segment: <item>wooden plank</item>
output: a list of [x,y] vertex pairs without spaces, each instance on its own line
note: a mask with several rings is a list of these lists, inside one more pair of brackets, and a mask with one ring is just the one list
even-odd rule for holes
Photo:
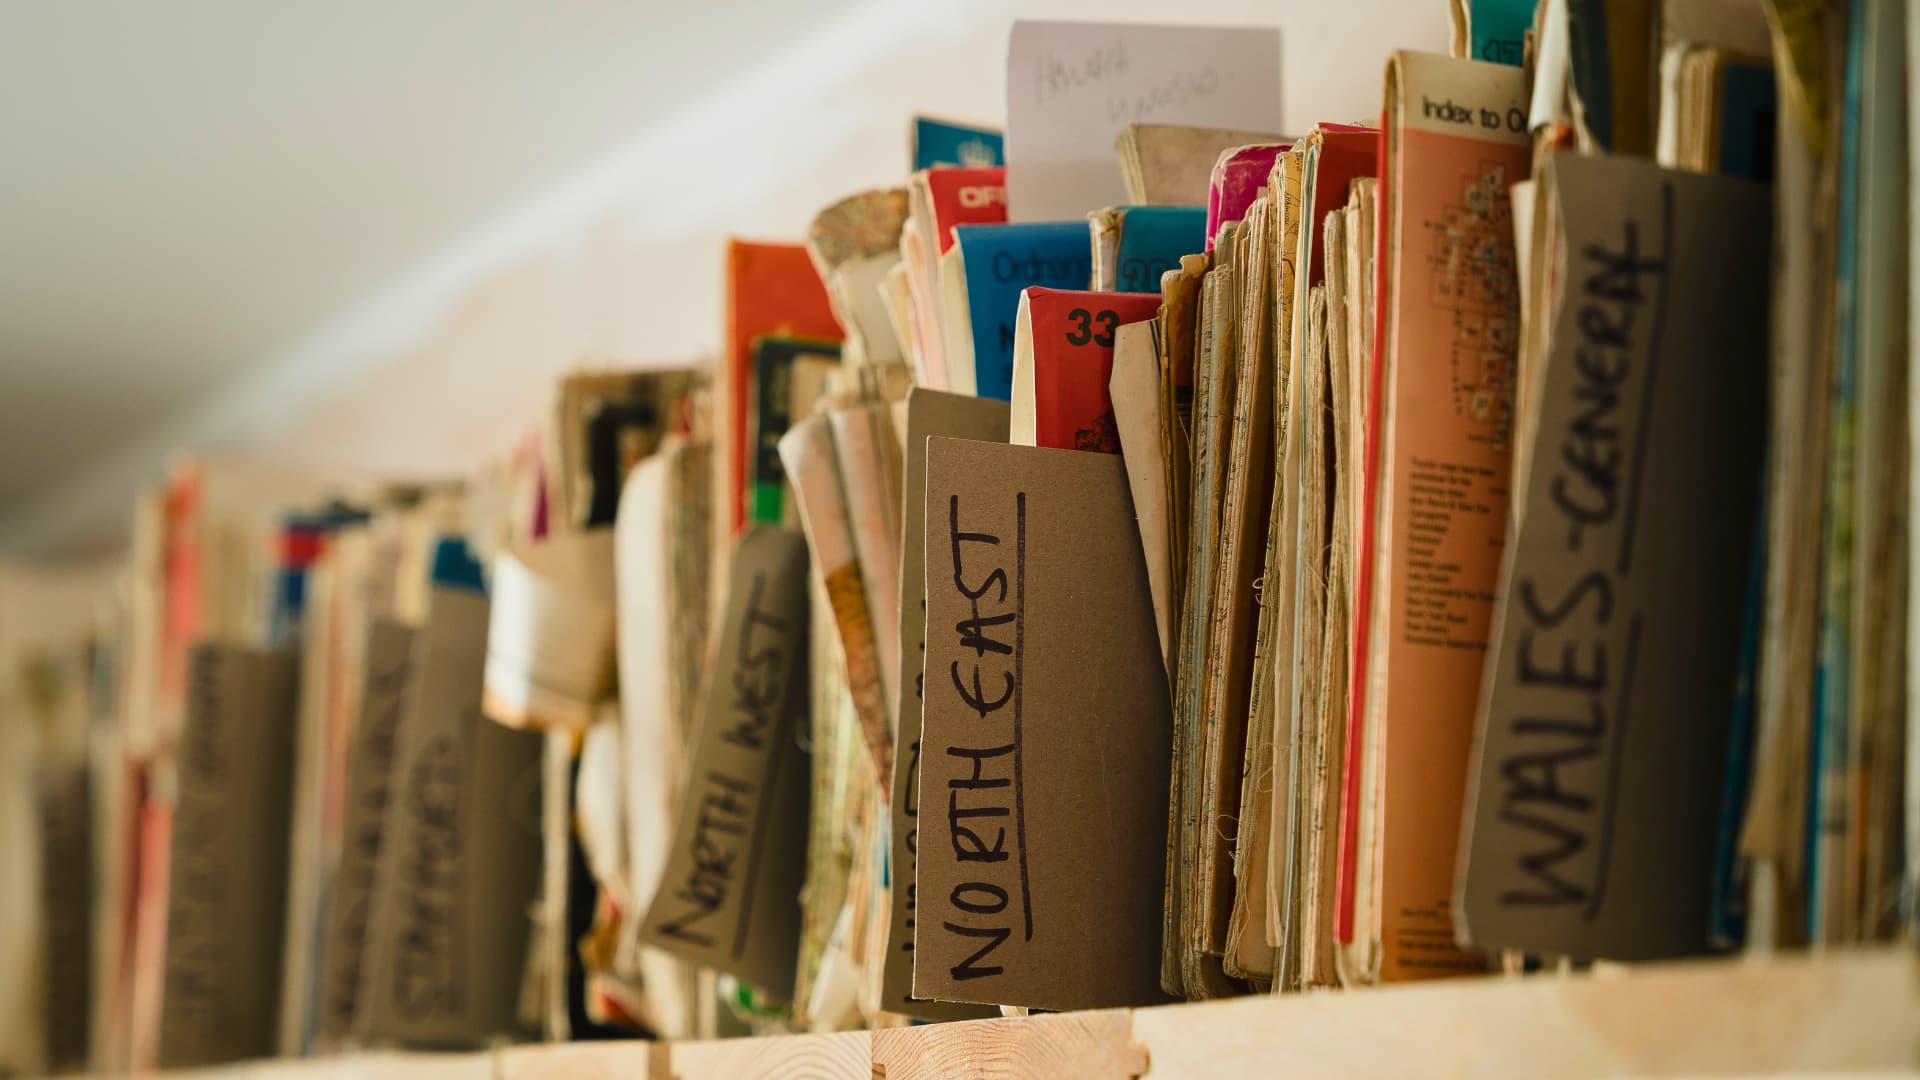
[[1074,1077],[1089,1080],[1131,1080],[1146,1073],[1147,1055],[1132,1039],[1129,1010],[1117,1009],[1017,1018],[991,1019],[874,1031],[872,1043],[872,1080],[923,1080],[959,1076],[993,1080],[1022,1077]]
[[739,1080],[871,1080],[870,1032],[862,1031],[823,1034],[727,1039],[669,1044],[664,1059],[656,1058],[650,1080],[705,1080],[711,1078]]
[[473,1054],[384,1053],[299,1062],[258,1062],[186,1074],[221,1080],[545,1080],[562,1077],[698,1080],[772,1077],[832,1080],[907,1080],[935,1076],[1122,1078],[1285,1076],[1516,1078],[1559,1080],[1593,1076],[1646,1077],[1920,1076],[1920,957],[1903,946],[1811,956],[1693,962],[1562,977],[1460,979],[1347,993],[1255,997],[1133,1010],[1110,1010],[820,1035],[770,1037],[675,1044],[639,1042],[531,1045]]
[[667,1044],[636,1040],[548,1044],[533,1044],[503,1048],[495,1054],[495,1080],[646,1080],[659,1074],[652,1066],[656,1060],[664,1060]]
[[1445,981],[1351,993],[1323,993],[1294,998],[1260,997],[1136,1010],[1132,1034],[1149,1051],[1152,1078],[1253,1074],[1399,1078],[1414,1069],[1426,1075],[1541,1080],[1595,1076],[1771,1075],[1857,1069],[1912,1069],[1920,1065],[1920,975],[1914,957],[1899,948],[1765,961],[1706,961],[1587,976]]
[[160,1073],[172,1080],[346,1080],[389,1080],[402,1077],[406,1080],[495,1080],[494,1056],[486,1052],[464,1053],[381,1051],[320,1058],[259,1060],[205,1069]]

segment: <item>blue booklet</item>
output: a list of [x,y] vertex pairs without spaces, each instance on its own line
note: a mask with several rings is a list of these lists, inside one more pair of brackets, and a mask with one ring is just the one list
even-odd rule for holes
[[[1086,221],[1053,223],[956,225],[953,230],[963,269],[972,342],[973,392],[981,398],[1010,399],[1014,331],[1021,291],[1030,286],[1085,290],[1091,278],[1091,239]],[[963,358],[948,357],[950,371]],[[957,381],[956,392],[967,388]]]
[[1474,0],[1471,4],[1471,28],[1470,57],[1481,61],[1522,67],[1524,55],[1524,38],[1531,28],[1536,0]]
[[1728,59],[1723,74],[1719,158],[1719,170],[1728,175],[1771,181],[1773,177],[1777,98],[1776,79],[1771,66]]
[[912,139],[913,171],[938,166],[962,166],[975,167],[996,166],[1005,164],[1003,134],[997,130],[945,122],[925,117],[914,117]]
[[431,580],[436,587],[448,587],[468,590],[484,594],[487,590],[484,568],[473,555],[462,537],[442,536],[437,540],[432,563]]
[[1182,255],[1202,253],[1205,249],[1205,207],[1138,206],[1121,209],[1115,280],[1117,291],[1159,293],[1162,274],[1177,269]]

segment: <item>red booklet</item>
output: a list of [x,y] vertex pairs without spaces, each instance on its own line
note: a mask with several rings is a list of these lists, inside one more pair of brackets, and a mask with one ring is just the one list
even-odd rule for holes
[[1119,326],[1155,318],[1163,298],[1157,293],[1095,292],[1029,287],[1022,293],[1015,334],[1010,442],[1019,445],[1120,453],[1109,388],[1115,333]]
[[924,184],[932,218],[931,222],[937,246],[937,254],[945,254],[954,242],[952,227],[958,224],[996,224],[1006,222],[1005,167],[939,167],[926,170],[915,180]]
[[747,450],[747,414],[752,378],[752,344],[757,337],[777,335],[841,342],[844,333],[831,309],[827,292],[805,247],[799,244],[765,243],[731,240],[728,245],[726,294],[728,350],[720,376],[722,393],[720,413],[726,428],[721,448],[725,461],[726,510],[729,535],[738,531],[744,521]]
[[1211,252],[1222,225],[1243,220],[1251,204],[1264,192],[1277,157],[1290,148],[1291,143],[1272,143],[1244,146],[1224,153],[1216,163],[1210,179],[1206,227],[1206,249]]
[[[1325,269],[1325,251],[1320,239],[1324,233],[1324,223],[1328,214],[1347,205],[1350,184],[1356,178],[1377,176],[1380,129],[1360,126],[1322,123],[1310,138],[1318,145],[1311,198],[1312,257],[1307,272],[1308,287],[1323,283]],[[1298,307],[1304,312],[1306,304]]]

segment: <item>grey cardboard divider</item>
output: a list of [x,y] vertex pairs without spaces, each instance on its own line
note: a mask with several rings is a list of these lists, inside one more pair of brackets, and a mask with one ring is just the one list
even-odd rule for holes
[[1537,400],[1538,422],[1519,523],[1506,551],[1465,810],[1455,901],[1456,929],[1472,944],[1586,958],[1644,960],[1706,951],[1711,874],[1764,452],[1770,202],[1767,188],[1747,181],[1664,170],[1644,161],[1557,153],[1549,160],[1543,190],[1561,224],[1565,279]]

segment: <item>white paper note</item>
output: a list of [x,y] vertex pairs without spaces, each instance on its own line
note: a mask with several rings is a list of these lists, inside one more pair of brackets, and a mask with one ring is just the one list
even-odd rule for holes
[[1007,67],[1007,197],[1010,221],[1079,220],[1094,208],[1125,203],[1125,192],[1114,151],[1115,138],[1127,124],[1137,122],[1188,124],[1259,131],[1281,131],[1280,32],[1274,28],[1165,26],[1015,21],[1010,36]]

